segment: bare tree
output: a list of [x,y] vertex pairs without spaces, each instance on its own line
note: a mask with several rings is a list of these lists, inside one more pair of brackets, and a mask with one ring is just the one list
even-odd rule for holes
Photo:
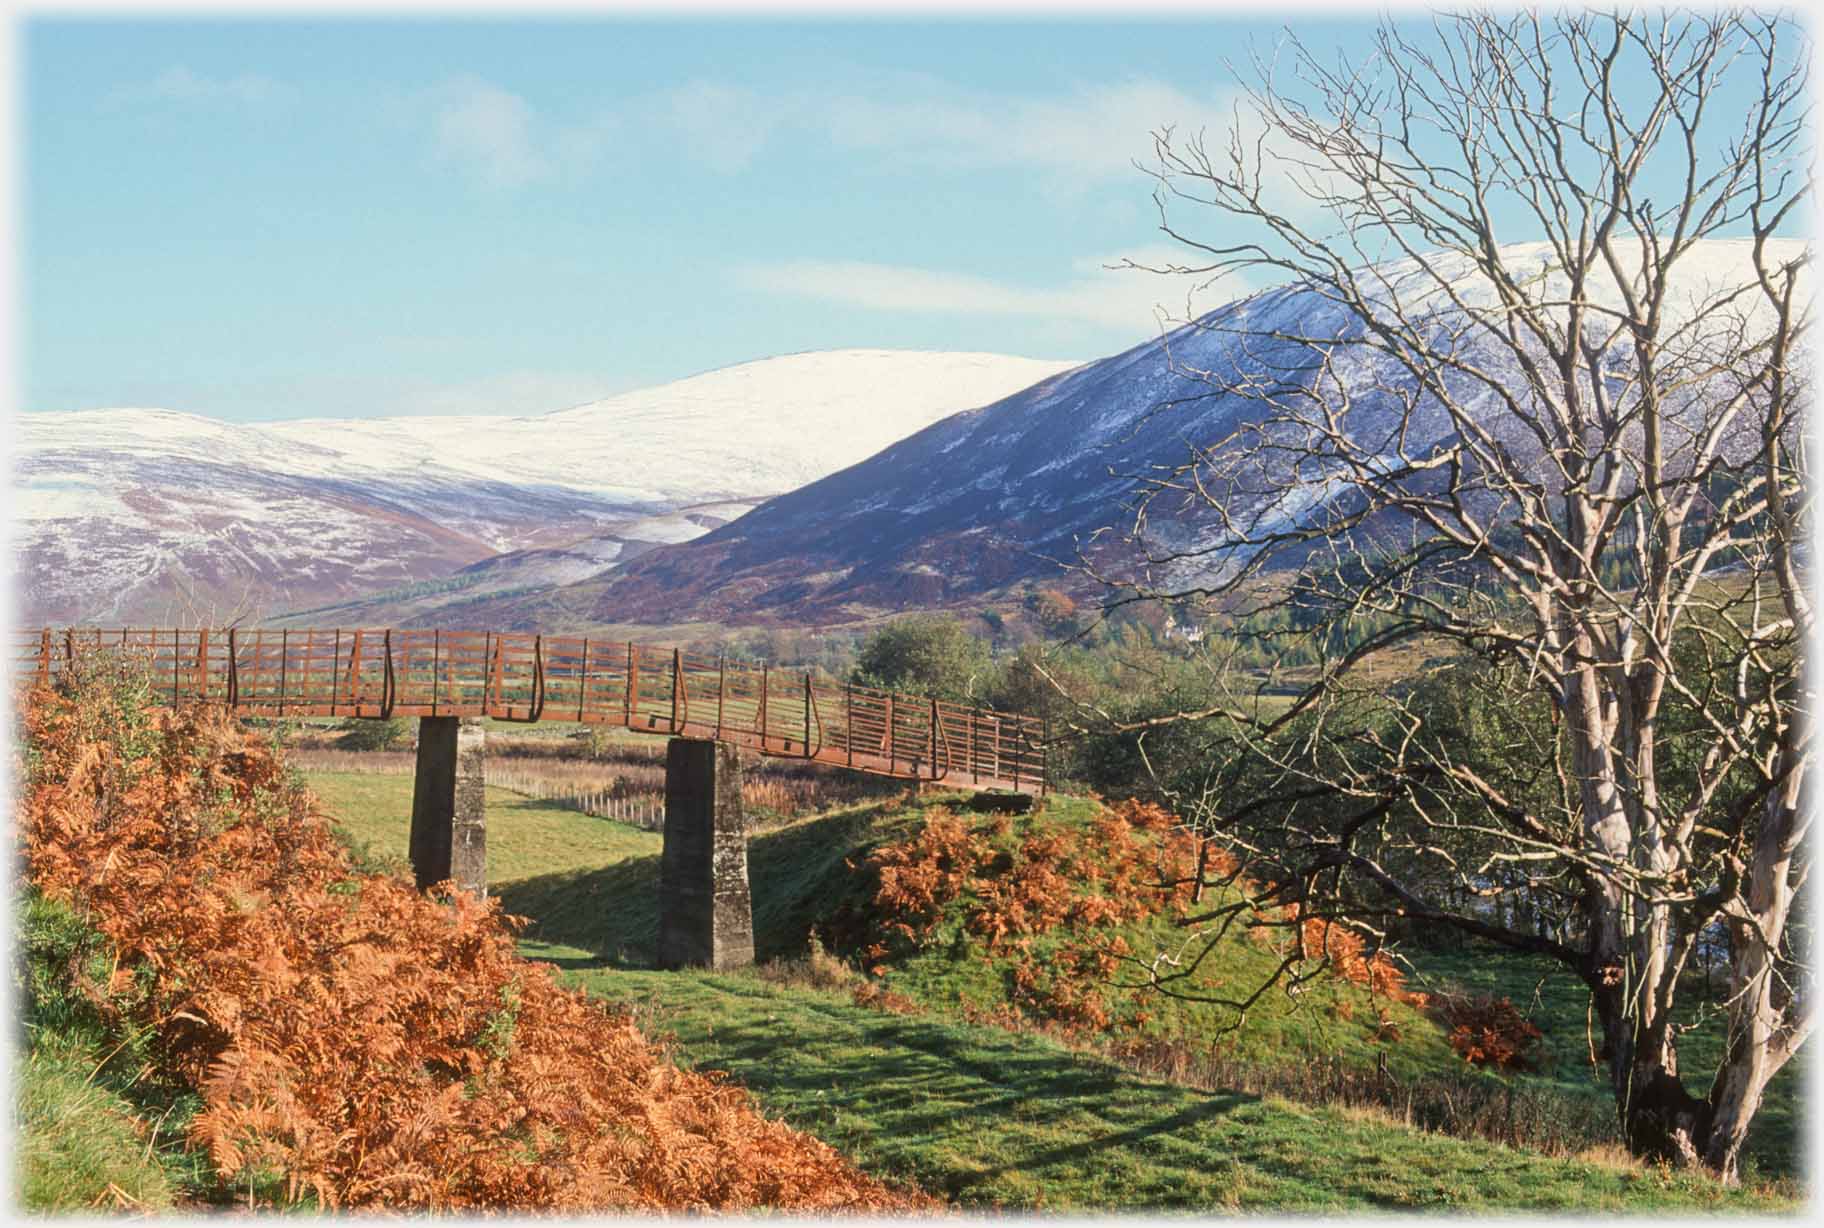
[[163,614],[157,622],[160,627],[185,629],[229,629],[257,624],[267,615],[266,605],[257,599],[251,588],[241,590],[232,606],[224,606],[219,596],[207,596],[181,571],[173,571],[169,579],[175,590],[174,596],[166,601]]
[[[1139,576],[1103,577],[1141,597],[1201,598],[1226,607],[1242,632],[1271,618],[1316,641],[1316,663],[1288,710],[1266,711],[1239,684],[1226,702],[1149,721],[1203,720],[1226,749],[1228,784],[1201,791],[1197,818],[1286,903],[1375,935],[1404,917],[1561,960],[1589,986],[1625,1137],[1636,1152],[1737,1177],[1740,1148],[1767,1085],[1811,1031],[1813,998],[1794,910],[1807,874],[1811,702],[1802,659],[1813,616],[1805,585],[1810,489],[1802,436],[1809,249],[1788,236],[1810,187],[1809,44],[1788,20],[1755,14],[1477,13],[1439,17],[1421,36],[1388,25],[1359,64],[1323,62],[1294,41],[1264,64],[1225,143],[1167,130],[1155,134],[1162,229],[1198,255],[1174,271],[1292,283],[1207,316],[1196,327],[1225,335],[1235,365],[1188,373],[1252,407],[1231,435],[1144,479],[1133,538],[1155,543]],[[1679,1080],[1680,979],[1702,944],[1722,929],[1728,936],[1727,1048],[1707,1090]],[[1471,708],[1505,723],[1508,746],[1446,735]],[[1191,546],[1163,550],[1147,524],[1169,517],[1202,525]],[[1205,927],[1251,904],[1222,894],[1194,923]],[[1364,668],[1398,654],[1406,664],[1363,687]],[[1151,981],[1170,990],[1182,971],[1154,962]]]

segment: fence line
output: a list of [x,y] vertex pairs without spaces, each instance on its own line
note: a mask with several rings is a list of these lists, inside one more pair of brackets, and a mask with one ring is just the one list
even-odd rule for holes
[[15,660],[45,681],[69,666],[79,649],[106,648],[143,655],[156,686],[177,702],[219,702],[249,713],[276,716],[328,715],[366,718],[483,715],[506,721],[560,720],[625,727],[643,733],[708,738],[734,743],[773,757],[796,758],[896,778],[1042,792],[1046,786],[1046,725],[1039,718],[821,679],[816,675],[638,643],[524,633],[381,629],[41,629],[15,633]]
[[560,808],[574,810],[594,817],[607,818],[640,826],[648,830],[663,830],[665,815],[663,794],[618,792],[612,785],[596,789],[581,789],[556,783],[515,766],[484,763],[484,782],[491,786],[507,789]]
[[[573,782],[555,781],[512,761],[483,760],[484,785],[507,790],[550,805],[595,817],[612,819],[656,831],[663,829],[665,814],[663,793],[648,791],[628,791],[610,783],[595,787],[579,787]],[[292,751],[289,759],[304,770],[398,776],[415,775],[415,756],[410,752],[323,750]]]

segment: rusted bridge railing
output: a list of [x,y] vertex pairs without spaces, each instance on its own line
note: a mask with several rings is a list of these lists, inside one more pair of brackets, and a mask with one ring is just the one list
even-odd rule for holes
[[486,716],[507,721],[557,720],[624,727],[639,732],[723,740],[772,756],[801,758],[887,776],[954,785],[1042,792],[1046,784],[1045,730],[1039,718],[819,679],[813,674],[627,641],[516,633],[428,630],[44,629],[15,633],[17,664],[48,681],[86,648],[124,649],[145,661],[156,686],[175,702],[208,701],[263,716]]

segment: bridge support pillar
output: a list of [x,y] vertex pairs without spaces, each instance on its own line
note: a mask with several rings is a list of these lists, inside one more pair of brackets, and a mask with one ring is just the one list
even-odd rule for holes
[[445,879],[454,879],[460,888],[479,894],[486,894],[486,841],[484,769],[485,727],[481,717],[420,717],[409,850],[417,886],[421,891]]
[[751,965],[754,959],[753,920],[747,868],[747,831],[742,808],[740,763],[734,746],[712,740],[672,738],[668,746],[666,777],[666,812],[659,895],[658,963],[667,969],[701,965],[718,971]]

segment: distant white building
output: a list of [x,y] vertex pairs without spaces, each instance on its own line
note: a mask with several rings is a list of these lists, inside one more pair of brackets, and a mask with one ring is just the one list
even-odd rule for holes
[[1176,641],[1191,645],[1202,643],[1206,633],[1204,627],[1192,621],[1179,622],[1174,616],[1168,616],[1164,631],[1167,641]]

